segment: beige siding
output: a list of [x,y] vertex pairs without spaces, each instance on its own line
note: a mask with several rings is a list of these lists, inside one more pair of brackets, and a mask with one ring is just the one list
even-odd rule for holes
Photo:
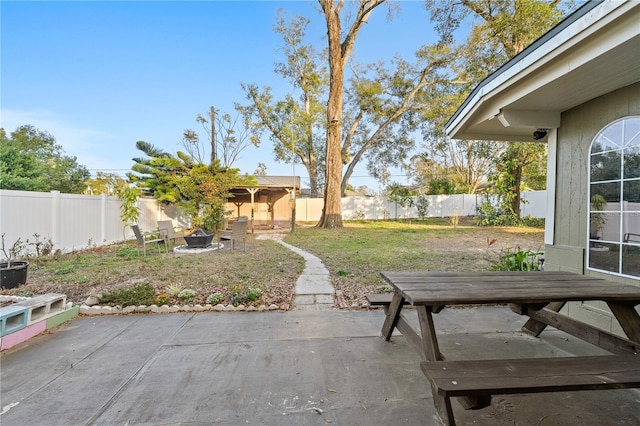
[[[627,283],[639,284],[638,280],[610,275],[586,270],[587,227],[589,152],[592,141],[600,130],[610,123],[625,116],[640,115],[640,82],[595,99],[562,114],[561,126],[558,130],[558,147],[557,178],[554,245],[547,245],[545,251],[545,268],[549,270],[563,270],[603,277],[615,281]],[[611,332],[625,336],[604,302],[574,302],[568,304],[562,311],[572,317]]]
[[[589,150],[592,142],[597,133],[609,123],[626,116],[640,114],[640,82],[595,99],[563,113],[561,121],[561,126],[558,130],[558,155],[554,246],[546,247],[546,262],[549,270],[584,270],[585,254],[581,256],[582,265],[576,265],[574,255],[570,256],[572,261],[568,264],[566,257],[568,253],[584,252],[587,245],[587,207]],[[618,281],[625,281],[622,277]]]

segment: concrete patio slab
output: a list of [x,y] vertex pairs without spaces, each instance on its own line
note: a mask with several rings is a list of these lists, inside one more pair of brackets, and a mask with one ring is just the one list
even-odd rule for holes
[[[394,335],[390,343],[379,337],[383,311],[302,311],[255,313],[193,313],[90,317],[79,318],[1,354],[0,388],[2,405],[1,425],[155,425],[159,424],[292,425],[439,425],[432,401],[430,388],[419,368],[419,355],[409,347],[402,336]],[[454,402],[454,408],[459,425],[640,425],[640,392],[632,390],[498,396],[490,408],[467,412]],[[537,339],[517,332],[523,319],[506,308],[487,307],[444,311],[435,317],[443,351],[452,358],[585,355],[602,353],[598,349],[551,329]]]

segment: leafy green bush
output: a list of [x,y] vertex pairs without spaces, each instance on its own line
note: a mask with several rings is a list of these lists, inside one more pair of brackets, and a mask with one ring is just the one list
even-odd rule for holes
[[424,220],[428,215],[429,207],[430,203],[428,198],[424,195],[419,195],[416,199],[415,203],[419,218]]
[[545,226],[545,219],[543,218],[537,218],[529,215],[521,219],[521,224],[525,226],[533,227],[542,228]]
[[477,208],[476,221],[479,226],[513,226],[518,224],[518,219],[512,211],[507,211],[502,209],[498,206],[496,206],[489,201],[485,201]]
[[148,283],[143,284],[137,284],[131,288],[115,290],[111,292],[104,293],[100,298],[100,303],[102,304],[119,305],[123,307],[129,306],[146,305],[151,305],[155,303],[155,291],[152,285]]
[[522,250],[517,246],[512,249],[506,249],[499,257],[497,261],[492,262],[491,270],[502,271],[535,271],[540,270],[541,266],[540,257],[544,252],[528,250]]

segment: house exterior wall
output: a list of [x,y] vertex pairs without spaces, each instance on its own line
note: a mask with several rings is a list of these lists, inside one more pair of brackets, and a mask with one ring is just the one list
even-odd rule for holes
[[[545,246],[545,270],[561,270],[603,277],[612,281],[640,285],[640,280],[633,279],[591,271],[586,269],[586,255],[588,227],[588,205],[589,159],[591,143],[599,131],[612,122],[623,117],[640,114],[640,82],[594,99],[568,111],[562,113],[561,126],[558,130],[556,180],[554,242]],[[571,316],[610,331],[621,332],[612,326],[611,316],[605,304],[585,303],[574,303],[564,308]]]

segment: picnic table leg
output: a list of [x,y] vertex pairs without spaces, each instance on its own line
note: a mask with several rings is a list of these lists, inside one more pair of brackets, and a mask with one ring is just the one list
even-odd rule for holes
[[640,316],[633,305],[627,304],[608,302],[608,305],[610,309],[619,322],[624,331],[629,339],[635,342],[640,342]]
[[444,360],[444,358],[440,352],[435,330],[432,313],[427,306],[418,306],[416,308],[418,315],[419,322],[422,340],[422,350],[427,361],[433,361]]
[[[434,361],[445,360],[440,351],[435,330],[432,313],[426,306],[417,306],[417,310],[421,334],[422,348],[424,358],[428,361]],[[444,397],[439,394],[436,388],[431,384],[434,405],[441,419],[445,425],[455,426],[455,422],[452,409],[450,398]]]
[[[435,330],[431,308],[426,306],[416,306],[419,321],[422,340],[422,349],[424,357],[427,361],[440,361],[445,359],[440,351]],[[432,385],[432,393],[435,407],[443,422],[447,425],[455,425],[455,423],[450,398],[439,395],[436,388]],[[486,407],[491,404],[491,396],[467,397],[463,397],[457,398],[464,409],[477,409]]]
[[[524,325],[521,330],[526,333],[531,335],[537,338],[548,325],[544,323],[533,319],[529,319]],[[546,305],[546,309],[550,310],[554,312],[559,312],[565,304],[567,302],[560,301],[558,302],[552,302]]]
[[393,296],[392,300],[386,313],[386,317],[382,329],[382,334],[386,341],[389,341],[399,319],[404,301],[404,299],[399,292],[395,292]]

